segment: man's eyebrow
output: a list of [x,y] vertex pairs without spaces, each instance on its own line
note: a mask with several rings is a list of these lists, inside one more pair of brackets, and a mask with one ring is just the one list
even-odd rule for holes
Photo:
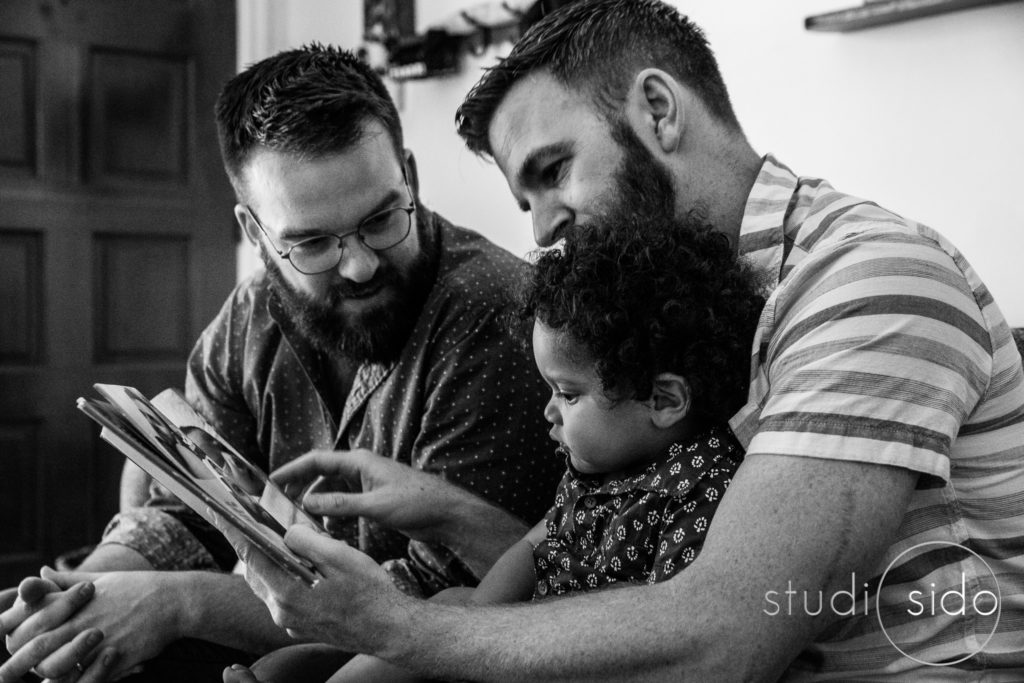
[[293,242],[308,238],[333,234],[341,234],[354,230],[366,220],[378,213],[391,208],[398,208],[395,204],[396,200],[401,199],[405,193],[397,189],[392,189],[385,194],[356,224],[344,230],[338,230],[333,226],[321,227],[283,228],[279,240]]
[[551,157],[565,155],[572,152],[573,146],[571,142],[563,141],[545,145],[530,151],[525,157],[516,174],[517,184],[524,187],[531,187],[536,186],[546,161]]

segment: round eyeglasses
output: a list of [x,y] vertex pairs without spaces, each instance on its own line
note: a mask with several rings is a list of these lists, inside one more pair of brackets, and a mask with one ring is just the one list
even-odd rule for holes
[[[356,229],[342,234],[323,234],[299,241],[283,251],[277,247],[253,210],[247,205],[242,206],[264,235],[270,245],[281,258],[289,261],[298,272],[309,275],[321,274],[338,266],[344,253],[344,239],[355,233],[364,245],[374,251],[382,251],[392,248],[405,240],[411,231],[412,215],[415,210],[415,203],[405,207],[396,207],[378,212],[364,219]],[[406,181],[406,190],[411,194]]]

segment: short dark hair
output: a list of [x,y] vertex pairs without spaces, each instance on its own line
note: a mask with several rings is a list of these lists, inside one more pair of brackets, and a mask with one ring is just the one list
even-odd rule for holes
[[717,120],[734,130],[740,129],[716,61],[702,30],[673,8],[657,0],[581,0],[553,12],[529,28],[505,58],[488,70],[468,94],[456,113],[456,128],[470,150],[479,155],[494,155],[487,136],[493,115],[511,88],[527,74],[547,69],[554,78],[568,87],[589,95],[606,118],[613,118],[620,110],[633,77],[641,68],[652,67],[664,69],[693,91]]
[[253,64],[227,82],[217,100],[215,110],[220,146],[224,165],[237,194],[242,195],[241,175],[245,164],[255,147],[314,157],[347,149],[361,138],[366,120],[378,120],[389,134],[399,160],[403,158],[404,143],[398,112],[382,80],[371,68],[352,53],[333,46],[313,43],[300,48],[284,51]]
[[707,421],[725,421],[745,403],[749,379],[752,340],[764,301],[757,271],[737,256],[722,233],[689,218],[684,226],[677,221],[663,225],[633,221],[609,227],[572,227],[562,248],[542,253],[519,295],[514,328],[525,342],[535,319],[566,338],[568,354],[579,362],[592,362],[606,396],[613,400],[650,398],[656,374],[668,371],[685,377],[692,393],[692,415]]

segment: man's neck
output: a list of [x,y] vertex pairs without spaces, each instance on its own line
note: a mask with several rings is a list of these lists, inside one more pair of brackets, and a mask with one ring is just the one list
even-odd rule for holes
[[706,140],[696,155],[688,159],[683,169],[682,189],[678,194],[679,210],[685,211],[694,206],[700,207],[706,211],[709,222],[718,230],[725,234],[734,248],[738,248],[740,230],[748,198],[762,166],[762,160],[740,133],[719,131],[712,139]]

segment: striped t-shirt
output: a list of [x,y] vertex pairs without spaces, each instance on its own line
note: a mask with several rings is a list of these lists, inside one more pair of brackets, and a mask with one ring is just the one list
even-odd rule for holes
[[[858,198],[839,193],[825,181],[799,177],[768,155],[747,202],[740,235],[740,253],[770,272],[772,291],[761,318],[752,349],[752,381],[748,403],[730,424],[749,454],[780,454],[845,460],[903,467],[921,474],[896,539],[871,577],[862,577],[831,608],[844,616],[827,630],[790,666],[786,680],[1024,680],[1024,374],[1009,327],[976,272],[946,239],[928,228]],[[827,609],[834,596],[813,594],[797,598],[798,609]]]

